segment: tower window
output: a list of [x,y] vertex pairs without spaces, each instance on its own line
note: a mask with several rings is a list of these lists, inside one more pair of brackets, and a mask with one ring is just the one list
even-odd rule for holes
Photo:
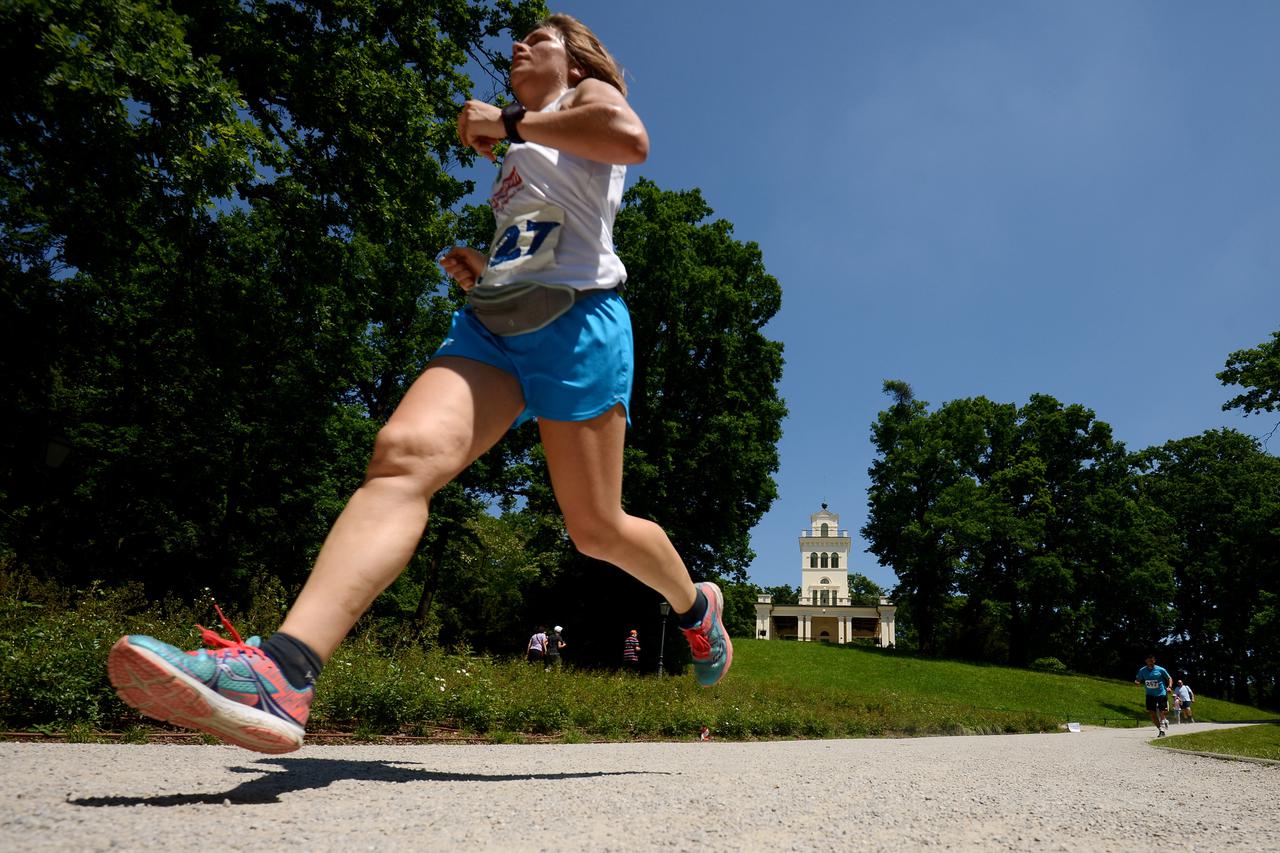
[[832,554],[831,561],[831,568],[839,569],[840,565],[840,559],[839,554]]
[[820,561],[821,567],[825,568],[829,567],[829,561],[827,553],[822,553],[820,557]]
[[827,523],[822,523],[820,527],[820,536],[824,537],[828,536],[829,531],[829,527]]
[[810,554],[810,568],[818,568],[818,553],[814,552]]

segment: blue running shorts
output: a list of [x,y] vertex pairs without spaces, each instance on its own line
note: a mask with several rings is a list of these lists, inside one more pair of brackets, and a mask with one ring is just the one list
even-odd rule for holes
[[622,403],[630,425],[629,405],[634,373],[633,333],[628,309],[617,290],[604,290],[578,300],[570,310],[543,329],[515,336],[497,336],[488,331],[467,307],[454,312],[450,332],[431,358],[443,356],[467,358],[501,369],[518,379],[526,404],[512,428],[536,417],[562,421],[587,421]]

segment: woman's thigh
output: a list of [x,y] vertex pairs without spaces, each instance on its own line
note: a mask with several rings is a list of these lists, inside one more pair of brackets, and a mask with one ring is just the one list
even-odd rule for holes
[[625,440],[626,414],[620,403],[608,411],[586,421],[558,421],[539,419],[540,432],[553,488],[567,525],[571,531],[579,524],[594,524],[621,514],[621,492],[623,449]]
[[426,467],[450,480],[501,439],[525,404],[518,384],[511,374],[490,365],[464,358],[441,357],[433,360],[413,384],[380,433],[370,474],[375,475],[379,467],[391,468],[391,473],[401,473],[396,469]]

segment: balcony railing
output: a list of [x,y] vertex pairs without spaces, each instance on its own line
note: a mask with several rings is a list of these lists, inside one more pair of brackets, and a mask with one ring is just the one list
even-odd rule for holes
[[[871,596],[833,599],[833,597],[823,600],[820,595],[816,601],[810,596],[801,596],[798,605],[823,607],[842,606],[868,607],[885,606],[893,606],[891,600],[884,596]],[[758,594],[756,603],[767,604],[773,604],[773,597],[768,594]]]
[[820,529],[802,529],[800,536],[806,538],[850,538],[849,529],[843,529],[829,528],[826,534],[822,533]]

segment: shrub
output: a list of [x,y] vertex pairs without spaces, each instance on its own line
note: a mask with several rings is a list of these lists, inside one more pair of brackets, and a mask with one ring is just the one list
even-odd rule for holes
[[389,656],[368,638],[360,637],[345,643],[327,664],[319,680],[311,718],[316,725],[343,728],[355,727],[364,732],[388,734],[424,720],[440,720],[450,715],[451,692],[463,688],[461,670],[452,659],[438,652],[426,652],[416,647],[407,647],[394,656]]
[[1067,667],[1057,657],[1041,657],[1032,662],[1031,669],[1037,671],[1061,674],[1068,673]]
[[111,644],[122,632],[122,614],[136,608],[143,596],[136,586],[109,591],[95,586],[54,607],[46,607],[37,602],[10,599],[0,603],[0,721],[9,728],[26,728],[38,723],[95,726],[114,725],[133,714],[118,700],[106,676],[106,657]]

